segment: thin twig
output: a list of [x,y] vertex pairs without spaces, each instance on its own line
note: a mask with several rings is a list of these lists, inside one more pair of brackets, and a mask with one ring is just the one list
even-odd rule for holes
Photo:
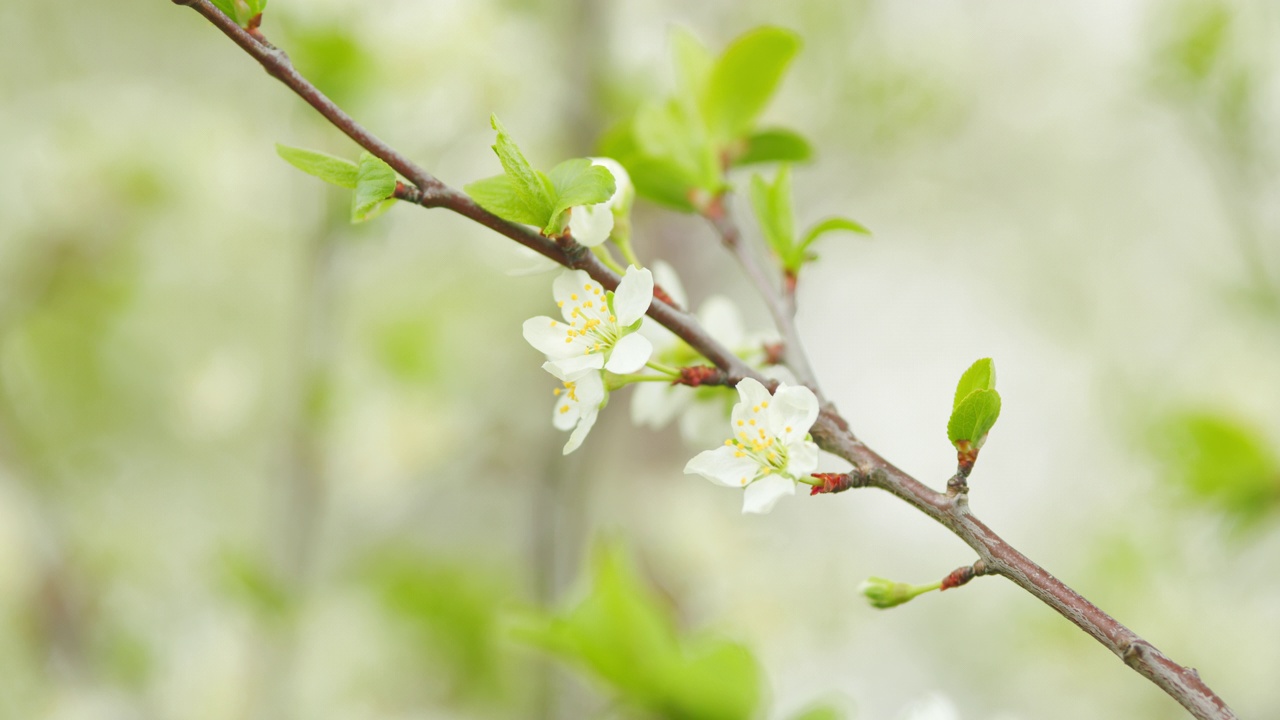
[[[861,484],[886,490],[949,529],[977,553],[985,573],[1002,575],[1071,621],[1184,706],[1193,716],[1202,720],[1233,720],[1237,715],[1201,679],[1194,669],[1183,667],[1024,556],[970,513],[966,494],[949,496],[931,489],[889,463],[857,439],[841,416],[827,405],[810,432],[819,446],[853,464]],[[262,64],[269,74],[281,80],[370,153],[378,156],[419,187],[398,189],[397,197],[428,207],[444,207],[494,230],[567,267],[581,269],[609,289],[616,288],[620,278],[581,246],[560,246],[529,228],[493,216],[464,194],[440,182],[379,141],[339,109],[291,67],[286,56],[229,20],[206,0],[172,0],[193,7]],[[733,385],[747,377],[770,382],[706,333],[695,318],[655,298],[647,314],[682,338],[724,372],[723,383]],[[805,360],[785,308],[752,257],[743,264],[764,293],[786,339],[793,367],[801,378],[812,381],[812,373]],[[741,246],[736,227],[724,215],[711,219],[740,260],[749,256]]]
[[711,222],[725,247],[729,249],[763,298],[783,339],[783,355],[781,359],[795,374],[798,381],[814,390],[819,398],[823,396],[794,322],[795,312],[794,295],[787,296],[774,285],[757,261],[752,250],[745,241],[728,208],[729,193],[724,192],[715,199],[705,213],[706,218]]

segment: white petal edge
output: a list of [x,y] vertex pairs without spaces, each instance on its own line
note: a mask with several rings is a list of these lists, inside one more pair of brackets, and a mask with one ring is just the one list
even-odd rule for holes
[[603,204],[576,206],[570,210],[569,230],[573,239],[583,246],[592,247],[601,245],[609,238],[614,226],[614,219],[610,206]]
[[615,191],[606,203],[610,210],[618,209],[625,203],[625,199],[632,193],[632,184],[629,174],[622,165],[612,158],[604,157],[592,157],[590,159],[593,165],[601,166],[609,170],[615,181]]
[[[736,434],[744,429],[738,422],[746,423],[754,417],[760,418],[757,422],[763,424],[768,416],[762,404],[771,401],[771,396],[767,389],[759,382],[752,378],[745,378],[738,383],[736,387],[741,401],[734,405],[731,414],[731,425],[733,433]],[[762,408],[762,411],[754,411],[758,407]]]
[[629,266],[626,271],[616,291],[613,302],[614,313],[620,326],[628,326],[643,316],[651,305],[653,296],[653,276],[650,270]]
[[522,328],[522,333],[527,342],[540,352],[552,359],[562,359],[582,354],[586,348],[585,339],[575,338],[573,342],[565,343],[569,326],[545,316],[539,316],[524,321]]
[[780,475],[770,475],[751,483],[744,492],[743,513],[763,514],[769,512],[780,498],[795,494],[795,482]]
[[594,411],[588,411],[583,413],[578,424],[571,434],[562,451],[562,455],[568,455],[579,447],[597,420],[598,412]]
[[[557,398],[553,406],[552,423],[557,430],[567,431],[573,428],[580,421],[582,407],[579,402],[569,400],[563,392]],[[567,405],[568,409],[562,412],[561,409]]]
[[[581,270],[567,270],[556,277],[552,284],[553,296],[557,303],[563,303],[562,308],[572,302],[571,296],[583,292],[584,285],[595,283],[586,272]],[[570,320],[566,312],[566,320]]]
[[787,472],[796,478],[803,478],[809,476],[817,469],[819,461],[819,449],[816,444],[808,441],[800,441],[788,445],[788,457]]
[[701,452],[689,461],[683,470],[687,474],[698,474],[718,485],[740,488],[751,481],[760,470],[759,464],[749,457],[737,457],[733,448],[729,446],[722,446],[713,450]]
[[553,358],[543,365],[544,369],[561,379],[567,381],[574,381],[593,370],[599,370],[603,368],[604,362],[604,355],[597,353],[585,355],[577,355],[573,357],[560,359]]
[[818,401],[815,394],[808,387],[780,385],[773,395],[773,401],[769,408],[769,416],[770,431],[784,443],[789,445],[804,437],[809,431],[816,420],[819,413]]
[[623,337],[616,343],[604,368],[610,372],[621,374],[632,373],[643,367],[648,361],[652,353],[653,348],[651,342],[645,337],[637,333],[633,333]]

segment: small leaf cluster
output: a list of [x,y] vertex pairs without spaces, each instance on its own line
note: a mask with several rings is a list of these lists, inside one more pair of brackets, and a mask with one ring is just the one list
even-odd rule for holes
[[587,597],[563,616],[538,619],[516,630],[520,638],[592,672],[617,692],[622,702],[660,717],[746,720],[755,716],[761,697],[760,667],[748,649],[736,643],[714,637],[683,637],[676,631],[671,613],[660,596],[639,577],[621,548],[607,545],[596,552],[593,584]]
[[256,18],[260,17],[267,4],[267,0],[211,0],[212,4],[222,12],[242,27],[246,27],[257,24]]
[[998,418],[1001,408],[1001,397],[995,389],[996,374],[993,361],[988,357],[977,361],[963,374],[957,386],[947,430],[949,439],[961,456],[961,466],[966,475],[976,457],[977,452],[985,442],[988,434]]
[[616,189],[615,179],[606,168],[592,164],[588,158],[577,158],[563,161],[546,174],[534,169],[494,114],[490,123],[497,134],[497,140],[493,148],[503,166],[504,174],[476,181],[465,186],[463,190],[485,209],[509,221],[538,227],[544,236],[553,237],[562,235],[568,223],[569,210],[575,206],[593,205],[608,201]]
[[718,59],[688,31],[677,31],[671,39],[678,81],[674,97],[641,106],[633,117],[613,128],[602,141],[601,153],[616,159],[627,169],[639,195],[683,212],[699,212],[727,187],[724,175],[729,168],[756,163],[807,160],[811,154],[810,146],[800,135],[785,129],[757,129],[757,120],[774,94],[788,66],[802,45],[795,33],[777,27],[762,27],[750,31],[733,41]]
[[394,170],[383,161],[367,152],[361,154],[358,164],[324,153],[276,144],[277,154],[299,170],[335,185],[353,190],[351,212],[352,223],[364,222],[383,214],[395,201],[394,196],[398,182]]
[[810,227],[802,237],[797,237],[795,224],[789,165],[783,164],[778,171],[772,184],[759,174],[752,176],[750,198],[766,242],[776,254],[785,273],[794,279],[804,263],[818,259],[810,249],[814,242],[824,234],[835,231],[846,231],[866,235],[871,234],[863,225],[849,218],[839,217],[828,218]]

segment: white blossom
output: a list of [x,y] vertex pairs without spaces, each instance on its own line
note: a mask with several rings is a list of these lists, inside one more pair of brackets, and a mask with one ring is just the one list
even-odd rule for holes
[[733,436],[717,449],[700,453],[686,464],[685,473],[700,475],[719,485],[745,488],[743,513],[766,513],[783,495],[794,495],[797,480],[809,476],[818,466],[818,447],[806,437],[818,415],[818,399],[807,387],[779,384],[773,395],[757,380],[747,378],[737,384],[740,399],[731,412],[731,429]]
[[632,373],[644,366],[652,352],[652,344],[642,335],[635,333],[652,301],[653,281],[651,271],[632,266],[626,271],[615,293],[606,291],[582,270],[566,270],[553,282],[553,295],[562,312],[564,323],[542,316],[525,321],[522,334],[532,346],[544,353],[563,379],[575,379],[587,371],[603,369],[618,374]]
[[574,240],[585,246],[592,247],[604,243],[610,236],[620,215],[625,215],[629,210],[634,194],[634,190],[627,172],[618,162],[610,158],[591,158],[592,165],[604,167],[611,173],[615,181],[615,191],[607,201],[593,205],[576,206],[570,210],[568,227]]
[[571,379],[562,374],[556,366],[549,362],[542,365],[546,370],[562,381],[562,386],[557,388],[553,392],[556,397],[552,418],[553,426],[562,431],[573,430],[563,449],[563,454],[567,455],[578,448],[595,423],[600,409],[604,403],[607,394],[599,371],[588,371]]

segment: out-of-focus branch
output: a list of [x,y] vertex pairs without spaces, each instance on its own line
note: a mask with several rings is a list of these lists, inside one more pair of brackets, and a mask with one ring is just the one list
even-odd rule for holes
[[[854,437],[845,420],[827,404],[810,432],[818,446],[854,465],[848,487],[873,486],[889,492],[952,531],[978,554],[984,574],[1001,574],[1065,617],[1171,696],[1199,720],[1233,720],[1237,715],[1201,680],[1197,672],[1174,661],[1009,545],[969,512],[967,493],[947,494],[934,491],[887,461]],[[256,34],[239,27],[206,0],[171,0],[177,4],[192,6],[264,66],[268,73],[290,87],[357,143],[401,173],[417,187],[398,186],[395,197],[427,207],[442,207],[469,218],[532,249],[566,267],[581,269],[610,290],[616,288],[621,278],[586,249],[570,241],[554,242],[528,227],[506,221],[484,210],[464,193],[447,186],[388,147],[349,117],[292,68],[286,56]],[[720,374],[709,373],[700,382],[734,385],[747,376],[772,386],[772,383],[711,337],[692,316],[655,298],[647,314],[688,343],[719,368]],[[788,345],[787,353],[799,378],[812,384],[812,373],[802,354],[786,305],[742,244],[737,228],[722,211],[708,214],[726,244],[733,250],[766,297]]]
[[728,193],[721,193],[710,205],[704,214],[714,227],[725,247],[730,250],[756,288],[768,307],[783,341],[781,361],[793,371],[798,381],[814,390],[820,400],[824,399],[795,325],[794,285],[788,294],[776,287],[761,267],[751,249],[745,241],[727,206]]

